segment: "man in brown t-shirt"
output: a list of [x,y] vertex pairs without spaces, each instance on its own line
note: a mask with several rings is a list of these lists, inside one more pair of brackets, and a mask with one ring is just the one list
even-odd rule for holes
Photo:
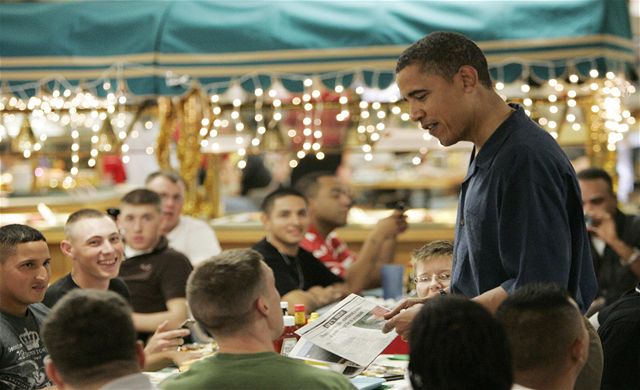
[[193,268],[186,256],[168,247],[167,239],[160,234],[160,198],[155,192],[144,189],[136,189],[123,196],[117,222],[125,241],[125,252],[126,258],[120,269],[120,276],[128,286],[134,311],[133,318],[137,332],[151,334],[163,321],[167,320],[169,329],[177,328],[188,316],[185,294],[186,281]]

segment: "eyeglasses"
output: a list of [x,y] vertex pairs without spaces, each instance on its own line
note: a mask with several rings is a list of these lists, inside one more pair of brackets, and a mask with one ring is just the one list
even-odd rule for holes
[[443,273],[428,275],[418,276],[413,279],[416,284],[424,282],[430,282],[434,280],[441,282],[449,282],[451,278],[451,273],[449,272],[441,272]]

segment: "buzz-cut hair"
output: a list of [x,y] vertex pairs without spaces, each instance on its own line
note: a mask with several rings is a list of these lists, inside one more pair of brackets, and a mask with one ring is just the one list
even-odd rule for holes
[[303,199],[306,204],[307,200],[306,197],[299,191],[295,189],[287,187],[283,187],[275,190],[268,194],[264,199],[261,206],[261,210],[268,215],[272,211],[274,204],[277,199],[289,196],[293,196],[298,197]]
[[93,219],[110,218],[108,215],[98,210],[94,209],[85,208],[74,212],[69,216],[65,224],[64,229],[65,238],[69,238],[71,234],[71,226],[80,221],[86,219]]
[[254,250],[246,248],[224,251],[199,265],[192,273],[188,279],[186,291],[188,303],[194,317],[213,335],[231,335],[242,330],[244,325],[251,322],[253,314],[252,308],[255,301],[266,288],[266,279],[261,265],[263,261],[262,255]]
[[77,388],[87,387],[139,371],[136,348],[136,333],[131,317],[132,311],[129,305],[124,299],[114,292],[88,289],[74,289],[58,301],[43,323],[42,336],[49,355],[64,381]]
[[519,288],[504,301],[497,309],[496,317],[505,330],[511,347],[514,371],[538,372],[542,375],[553,376],[563,369],[570,347],[582,334],[582,316],[576,304],[572,302],[568,292],[556,284],[548,283],[532,283]]
[[142,205],[150,205],[155,206],[159,211],[161,208],[161,199],[159,195],[155,192],[144,188],[140,188],[131,191],[124,195],[124,196],[121,200],[121,204],[135,205],[133,206]]
[[425,262],[435,257],[442,256],[453,256],[453,245],[451,241],[445,240],[437,240],[428,243],[419,248],[412,251],[411,256],[412,263],[414,264],[418,262]]
[[165,178],[171,182],[175,184],[181,183],[184,185],[185,183],[183,178],[176,172],[168,170],[162,170],[151,173],[147,176],[145,180],[145,185],[147,185],[156,178],[159,177]]
[[4,263],[5,260],[16,253],[16,247],[20,244],[39,241],[44,241],[46,244],[46,240],[43,234],[38,230],[26,225],[20,224],[11,224],[0,227],[0,263]]
[[508,341],[504,331],[493,315],[478,303],[458,295],[446,295],[427,300],[412,322],[410,334],[410,350],[409,375],[413,389],[420,390],[449,390],[454,389],[507,390],[511,388],[513,379]]
[[413,44],[402,53],[397,61],[396,68],[396,73],[411,65],[418,65],[425,74],[432,73],[440,76],[450,81],[463,65],[467,65],[472,67],[477,71],[480,84],[492,90],[492,83],[486,58],[482,51],[473,41],[458,33],[438,31],[429,34]]

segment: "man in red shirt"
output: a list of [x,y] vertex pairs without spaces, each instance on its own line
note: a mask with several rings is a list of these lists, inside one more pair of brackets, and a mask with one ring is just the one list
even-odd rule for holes
[[331,173],[321,172],[315,172],[302,177],[295,186],[304,194],[309,203],[309,214],[311,222],[301,246],[323,262],[331,271],[345,279],[350,291],[358,291],[380,285],[380,269],[383,264],[393,262],[397,235],[407,229],[406,217],[401,210],[394,211],[392,215],[379,221],[367,237],[357,257],[348,248],[337,236],[334,230],[346,225],[348,213],[353,202],[347,186],[341,179]]

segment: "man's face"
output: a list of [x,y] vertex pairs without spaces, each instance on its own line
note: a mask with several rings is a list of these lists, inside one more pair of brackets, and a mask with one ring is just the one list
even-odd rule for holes
[[69,236],[61,246],[64,253],[71,258],[73,262],[74,272],[78,272],[88,277],[99,280],[109,280],[118,276],[120,266],[124,256],[122,239],[114,221],[106,216],[102,218],[88,218],[77,221],[69,228]]
[[281,297],[275,285],[275,280],[272,269],[263,261],[261,261],[261,266],[265,281],[266,291],[263,292],[263,296],[267,302],[270,308],[274,309],[270,311],[269,320],[268,318],[272,331],[272,340],[274,340],[282,334],[283,328],[283,322],[282,313],[280,310],[280,303]]
[[185,190],[184,185],[181,181],[174,183],[170,180],[162,176],[158,176],[151,181],[146,185],[147,189],[154,191],[160,195],[162,202],[161,210],[163,227],[166,232],[171,231],[179,222],[183,207]]
[[269,215],[263,214],[263,221],[265,228],[269,233],[272,239],[287,246],[296,246],[303,240],[309,220],[307,212],[307,206],[305,200],[299,196],[289,195],[275,199]]
[[348,213],[352,203],[352,198],[348,187],[337,176],[322,176],[317,180],[318,188],[316,195],[309,199],[309,208],[314,220],[324,224],[340,227],[346,225],[347,221]]
[[584,213],[591,216],[594,213],[607,213],[611,215],[615,214],[617,206],[617,201],[615,196],[610,190],[606,181],[602,179],[595,179],[591,180],[579,180],[582,197]]
[[154,248],[160,237],[160,214],[155,205],[132,205],[122,203],[120,209],[120,213],[117,220],[121,232],[126,244],[130,247],[137,250],[148,250]]
[[438,139],[443,146],[449,146],[463,140],[471,141],[468,126],[469,121],[463,109],[465,99],[465,88],[459,72],[449,81],[438,75],[424,73],[419,66],[414,64],[403,68],[396,76],[397,84],[403,97],[408,101],[410,109],[410,116],[412,120],[419,123],[422,128]]
[[46,241],[34,241],[26,243],[21,243],[16,246],[15,253],[4,259],[0,264],[0,307],[11,314],[22,315],[29,304],[37,303],[43,300],[50,279],[50,254]]
[[449,286],[451,277],[452,259],[451,255],[436,255],[424,261],[417,261],[415,265],[415,273],[418,280],[416,283],[416,291],[419,297],[431,297],[439,294],[440,289],[446,290]]

